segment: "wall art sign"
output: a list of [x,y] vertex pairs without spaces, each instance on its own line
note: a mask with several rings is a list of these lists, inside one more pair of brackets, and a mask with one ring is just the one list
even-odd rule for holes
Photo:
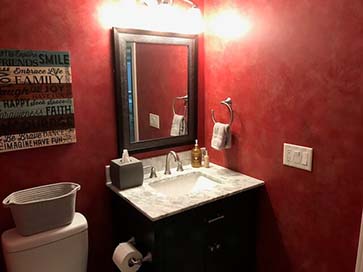
[[74,118],[74,110],[71,83],[71,75],[70,56],[68,52],[21,50],[0,49],[0,153],[4,152],[62,144],[72,143],[76,142],[76,136]]

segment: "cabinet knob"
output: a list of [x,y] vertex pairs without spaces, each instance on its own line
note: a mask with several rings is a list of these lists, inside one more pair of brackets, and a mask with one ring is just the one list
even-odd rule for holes
[[221,248],[221,244],[217,243],[213,243],[215,244],[212,246],[210,246],[208,247],[210,252],[214,252],[220,249]]

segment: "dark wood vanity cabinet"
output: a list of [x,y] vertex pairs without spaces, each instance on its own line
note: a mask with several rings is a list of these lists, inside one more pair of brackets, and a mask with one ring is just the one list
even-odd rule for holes
[[114,218],[119,218],[115,233],[124,232],[118,236],[118,241],[124,241],[133,236],[136,240],[136,247],[144,254],[150,251],[153,255],[153,262],[142,266],[139,271],[143,272],[232,272],[237,271],[246,272],[255,271],[255,240],[257,196],[258,189],[254,189],[208,203],[154,222],[148,219],[124,200],[117,197]]

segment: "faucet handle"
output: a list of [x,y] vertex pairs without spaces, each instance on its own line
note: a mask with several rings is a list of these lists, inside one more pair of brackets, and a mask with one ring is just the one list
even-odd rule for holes
[[152,178],[157,177],[156,170],[156,168],[154,166],[150,165],[145,165],[147,166],[143,166],[144,173],[144,177],[147,173],[146,170],[150,169],[150,173],[149,178]]
[[152,178],[157,177],[156,170],[154,166],[152,166],[150,172],[150,176],[148,177]]
[[183,163],[179,160],[177,163],[177,169],[175,170],[180,171],[184,171],[182,164]]

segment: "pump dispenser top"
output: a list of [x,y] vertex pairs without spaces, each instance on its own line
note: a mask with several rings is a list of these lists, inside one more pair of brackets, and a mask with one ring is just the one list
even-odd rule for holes
[[202,155],[201,149],[200,149],[198,145],[198,141],[196,138],[194,147],[191,152],[191,166],[195,168],[197,168],[201,167]]
[[204,161],[204,166],[205,168],[209,168],[210,167],[209,162],[210,164],[208,152],[209,151],[205,150]]

